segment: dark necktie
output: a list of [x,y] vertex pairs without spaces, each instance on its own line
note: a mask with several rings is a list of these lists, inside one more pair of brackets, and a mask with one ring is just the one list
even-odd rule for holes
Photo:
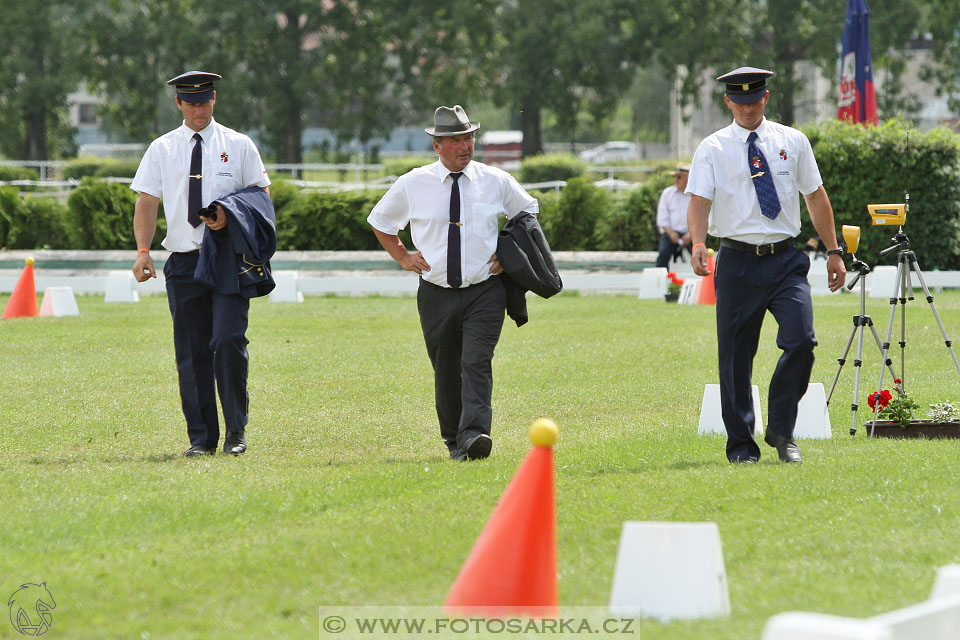
[[462,224],[460,220],[460,193],[458,181],[463,172],[450,173],[452,181],[449,210],[450,221],[448,231],[447,262],[447,281],[451,288],[459,288],[462,282],[461,261],[461,245],[460,228]]
[[201,225],[201,220],[198,213],[202,206],[202,138],[199,133],[195,133],[193,137],[195,144],[192,152],[189,178],[188,203],[188,209],[187,216],[188,222],[194,227]]
[[748,135],[748,169],[754,185],[762,214],[771,219],[775,219],[781,210],[781,205],[775,187],[770,169],[762,152],[756,142],[758,134],[754,131]]

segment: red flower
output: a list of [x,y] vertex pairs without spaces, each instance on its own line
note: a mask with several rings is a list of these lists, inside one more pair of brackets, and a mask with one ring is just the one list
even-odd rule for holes
[[667,277],[672,280],[674,280],[677,276],[676,272],[671,272],[668,272]]
[[681,286],[684,284],[684,280],[683,279],[675,278],[673,281],[675,285]]
[[897,378],[893,380],[894,384],[896,384],[898,385],[902,383],[902,380],[898,378]]
[[868,404],[871,409],[874,409],[878,401],[878,392],[879,394],[879,403],[881,408],[887,407],[892,399],[892,396],[889,390],[881,390],[883,391],[871,393],[868,399]]

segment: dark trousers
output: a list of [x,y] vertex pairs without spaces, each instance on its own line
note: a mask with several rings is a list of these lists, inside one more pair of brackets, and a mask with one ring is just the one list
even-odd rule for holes
[[481,433],[490,435],[492,416],[492,361],[504,320],[506,300],[504,288],[499,276],[492,276],[485,282],[459,289],[444,288],[421,280],[417,297],[420,319],[428,354],[435,373],[435,402],[442,437],[451,452],[463,447],[469,439]]
[[665,232],[660,238],[658,250],[658,257],[656,263],[656,267],[666,267],[668,268],[674,256],[681,250],[683,245],[673,242]]
[[237,295],[221,294],[194,280],[193,275],[198,259],[198,254],[172,253],[164,266],[167,295],[173,323],[173,334],[182,406],[191,445],[216,447],[219,440],[219,429],[216,396],[218,390],[226,431],[243,431],[247,423],[249,400],[247,390],[248,358],[246,332],[248,321],[249,300]]
[[814,360],[813,350],[817,343],[814,333],[812,305],[808,280],[809,257],[795,248],[766,257],[722,247],[718,255],[715,280],[722,418],[728,435],[726,451],[729,460],[759,456],[761,451],[753,439],[754,416],[751,388],[752,369],[765,313],[769,310],[778,323],[777,345],[783,351],[770,382],[768,396],[767,430],[792,439],[798,403],[806,391]]

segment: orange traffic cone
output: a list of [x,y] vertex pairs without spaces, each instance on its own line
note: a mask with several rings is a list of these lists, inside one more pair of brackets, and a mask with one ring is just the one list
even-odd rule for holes
[[550,419],[540,418],[531,425],[530,437],[534,445],[501,497],[448,594],[444,607],[448,612],[495,617],[526,615],[547,618],[557,614],[556,554],[553,448],[557,435],[556,425]]
[[2,315],[2,319],[24,317],[38,317],[38,310],[34,277],[33,258],[29,257],[25,259],[26,265],[15,287]]
[[716,298],[714,284],[714,272],[715,268],[714,251],[709,248],[708,253],[707,268],[711,273],[701,279],[697,304],[716,305]]

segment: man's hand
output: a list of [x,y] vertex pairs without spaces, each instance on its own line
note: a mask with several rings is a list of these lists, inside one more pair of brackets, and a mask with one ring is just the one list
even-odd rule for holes
[[138,282],[143,282],[151,278],[157,278],[156,272],[152,258],[148,252],[144,251],[139,253],[132,270]]
[[697,244],[692,250],[691,263],[695,274],[701,276],[706,276],[712,273],[707,267],[709,257],[707,248],[702,244]]
[[201,215],[200,218],[208,227],[212,231],[216,231],[225,228],[227,225],[227,216],[221,205],[217,204],[217,218],[215,221]]
[[491,264],[490,271],[491,274],[497,275],[503,272],[503,269],[498,260],[496,253],[494,253],[488,262]]
[[830,255],[827,260],[828,285],[831,292],[835,292],[841,289],[845,283],[846,271],[842,256],[838,255]]
[[412,271],[420,275],[421,275],[426,271],[430,271],[431,267],[425,260],[420,252],[408,252],[397,261],[405,270]]

